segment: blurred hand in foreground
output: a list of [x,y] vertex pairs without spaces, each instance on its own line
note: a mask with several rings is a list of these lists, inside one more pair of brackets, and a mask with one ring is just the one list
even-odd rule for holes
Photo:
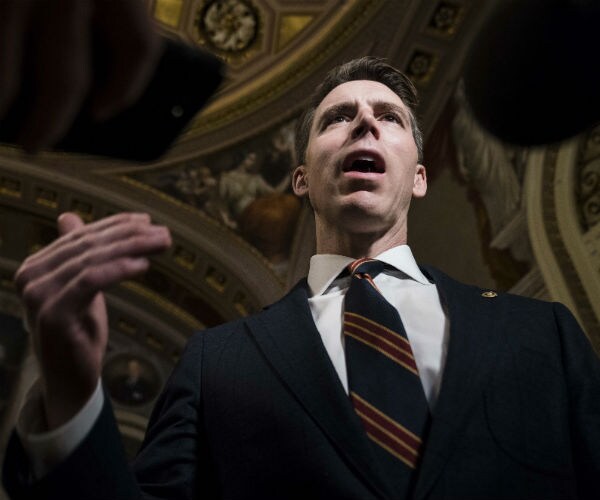
[[[96,119],[103,120],[111,117],[137,100],[150,80],[160,56],[162,43],[149,16],[146,2],[139,0],[0,0],[0,116],[1,121],[26,83],[33,95],[18,140],[19,144],[31,152],[53,146],[64,136],[85,103],[89,103],[91,112]],[[95,76],[94,46],[106,56],[107,73],[101,82]]]

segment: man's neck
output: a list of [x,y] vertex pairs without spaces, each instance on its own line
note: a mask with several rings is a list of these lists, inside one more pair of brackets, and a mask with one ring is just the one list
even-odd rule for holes
[[342,255],[354,258],[370,257],[374,257],[394,247],[405,244],[407,242],[405,226],[397,231],[386,231],[382,233],[353,233],[345,232],[337,228],[329,228],[319,227],[317,222],[316,245],[317,254],[333,254]]

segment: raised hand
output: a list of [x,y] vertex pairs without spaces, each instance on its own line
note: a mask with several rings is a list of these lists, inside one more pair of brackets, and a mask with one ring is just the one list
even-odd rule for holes
[[108,322],[103,290],[124,280],[132,278],[147,270],[149,265],[148,256],[164,250],[171,244],[168,228],[152,224],[148,214],[122,213],[85,225],[77,215],[68,212],[58,218],[60,237],[56,241],[25,260],[15,275],[15,282],[25,308],[27,321],[32,334],[36,353],[41,367],[47,424],[50,429],[58,427],[76,414],[90,397],[101,374],[102,360],[108,339]]

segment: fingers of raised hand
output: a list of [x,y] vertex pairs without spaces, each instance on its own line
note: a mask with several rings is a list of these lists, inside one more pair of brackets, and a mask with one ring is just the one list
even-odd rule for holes
[[33,280],[37,275],[46,273],[71,256],[85,251],[95,246],[102,246],[136,233],[144,234],[149,228],[154,227],[150,223],[150,218],[148,214],[128,213],[122,213],[84,225],[80,218],[71,212],[60,215],[58,222],[59,232],[63,235],[46,247],[27,258],[15,276],[15,281],[18,291],[22,290],[25,284]]
[[164,227],[151,224],[147,215],[141,214],[121,214],[78,228],[66,234],[49,246],[26,260],[15,275],[15,283],[24,300],[27,307],[36,310],[51,296],[70,286],[79,290],[86,288],[95,293],[124,279],[128,279],[146,269],[148,265],[147,256],[165,249],[170,245],[170,236],[168,230]]
[[[99,292],[123,280],[131,278],[147,269],[149,264],[148,259],[143,257],[122,257],[100,264],[78,269],[75,274],[72,269],[64,269],[58,272],[53,276],[26,288],[23,294],[23,299],[27,309],[33,311],[37,327],[41,331],[62,331],[73,324],[73,319],[82,320],[81,312],[85,311]],[[65,286],[56,286],[57,282],[62,282],[66,281]],[[69,275],[73,276],[68,280]]]
[[60,215],[57,220],[57,224],[58,230],[60,235],[64,235],[70,232],[83,227],[85,224],[79,215],[75,213],[68,212]]

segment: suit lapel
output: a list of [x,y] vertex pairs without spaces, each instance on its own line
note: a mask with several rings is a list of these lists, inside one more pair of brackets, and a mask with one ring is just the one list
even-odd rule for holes
[[[308,297],[306,282],[301,282],[283,299],[262,313],[247,320],[250,332],[260,348],[286,385],[355,472],[381,498],[393,497],[377,467],[368,439],[331,363],[314,324],[307,301]],[[461,436],[472,407],[480,396],[491,367],[498,337],[495,333],[498,327],[494,304],[500,298],[484,298],[476,287],[467,286],[454,281],[435,269],[425,267],[424,271],[436,284],[450,321],[450,339],[440,392],[432,417],[432,424],[426,443],[414,496],[415,500],[425,498],[444,468]]]
[[493,333],[498,325],[492,314],[494,302],[499,298],[484,298],[477,288],[458,283],[435,269],[425,268],[424,270],[435,282],[448,315],[450,324],[449,344],[440,393],[432,415],[432,425],[426,443],[418,481],[416,486],[414,498],[419,499],[425,497],[439,476],[461,436],[472,407],[480,396],[493,361],[494,346],[498,336]]
[[375,464],[368,439],[332,364],[329,358],[313,320],[308,303],[308,294],[306,282],[302,280],[288,295],[259,315],[249,318],[247,322],[250,332],[260,348],[282,380],[357,475],[363,479],[378,497],[385,498],[390,496],[388,489]]

